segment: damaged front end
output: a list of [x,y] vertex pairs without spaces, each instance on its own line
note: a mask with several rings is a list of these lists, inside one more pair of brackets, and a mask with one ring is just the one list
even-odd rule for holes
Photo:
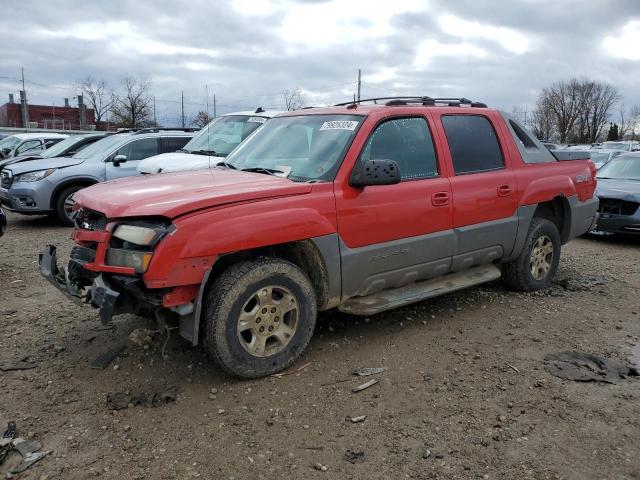
[[108,325],[114,315],[130,313],[151,317],[162,305],[162,292],[148,290],[142,280],[142,275],[147,269],[153,256],[153,250],[156,244],[172,228],[168,222],[157,222],[144,220],[125,223],[115,222],[107,223],[106,218],[97,212],[81,211],[76,215],[76,228],[72,236],[77,245],[72,248],[67,269],[57,266],[56,247],[48,244],[39,257],[40,272],[46,279],[69,298],[78,303],[90,304],[99,309],[99,315],[102,322]]

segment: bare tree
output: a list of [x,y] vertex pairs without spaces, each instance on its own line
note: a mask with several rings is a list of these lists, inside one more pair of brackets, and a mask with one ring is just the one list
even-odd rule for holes
[[151,82],[146,79],[142,79],[132,76],[123,76],[121,82],[121,87],[123,91],[121,95],[115,95],[112,110],[113,117],[117,123],[124,127],[133,128],[148,126],[153,123],[152,114],[152,98],[149,92],[151,87]]
[[611,115],[611,110],[620,97],[616,88],[610,85],[586,79],[574,79],[567,81],[556,82],[543,90],[537,102],[533,130],[536,135],[548,134],[553,131],[560,143],[572,142],[592,143],[598,140]]
[[305,102],[301,89],[297,86],[296,88],[283,90],[282,94],[283,94],[285,101],[285,106],[287,111],[297,110],[303,107]]
[[212,119],[206,111],[199,111],[195,116],[191,122],[191,125],[195,127],[201,128],[207,125]]
[[113,91],[109,88],[104,80],[96,80],[90,75],[84,79],[77,82],[77,88],[83,95],[86,104],[94,110],[95,120],[95,125],[97,130],[102,130],[104,121],[108,116],[112,108],[114,100]]
[[638,104],[627,109],[624,104],[621,104],[618,112],[619,122],[618,121],[619,129],[619,137],[622,139],[626,139],[635,140],[639,128],[640,116],[640,107]]
[[536,107],[529,119],[527,125],[538,139],[549,141],[553,139],[554,126],[552,112],[544,98],[540,97],[537,102]]

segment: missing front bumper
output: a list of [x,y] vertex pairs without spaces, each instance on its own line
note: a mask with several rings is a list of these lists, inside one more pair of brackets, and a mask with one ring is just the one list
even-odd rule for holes
[[102,323],[106,324],[110,323],[113,316],[119,312],[117,306],[120,293],[112,289],[107,280],[100,275],[95,277],[91,285],[87,290],[70,280],[67,270],[59,268],[57,264],[56,251],[56,247],[51,245],[47,245],[39,257],[39,262],[41,274],[53,285],[66,296],[75,302],[81,304],[90,303],[99,309],[99,315]]

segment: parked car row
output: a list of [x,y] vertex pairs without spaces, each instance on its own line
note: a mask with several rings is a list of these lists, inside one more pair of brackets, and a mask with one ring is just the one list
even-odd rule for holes
[[165,152],[172,152],[183,147],[193,136],[193,129],[164,129],[150,128],[131,131],[126,131],[106,136],[86,146],[71,156],[31,159],[8,165],[0,170],[0,201],[11,211],[29,215],[55,214],[60,221],[68,225],[72,225],[73,194],[83,188],[96,183],[137,174],[136,167],[141,160]]
[[35,153],[44,151],[52,146],[68,137],[68,135],[55,133],[48,133],[22,133],[10,135],[0,141],[0,159],[13,157],[30,153]]

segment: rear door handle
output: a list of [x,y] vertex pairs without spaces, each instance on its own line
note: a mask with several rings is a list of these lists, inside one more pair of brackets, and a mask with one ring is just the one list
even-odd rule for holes
[[510,185],[506,184],[498,186],[497,190],[498,196],[507,196],[511,194],[512,193],[512,189]]
[[449,198],[450,200],[449,193],[447,192],[436,192],[432,194],[431,199],[432,205],[437,207],[438,206],[445,206],[449,204]]

